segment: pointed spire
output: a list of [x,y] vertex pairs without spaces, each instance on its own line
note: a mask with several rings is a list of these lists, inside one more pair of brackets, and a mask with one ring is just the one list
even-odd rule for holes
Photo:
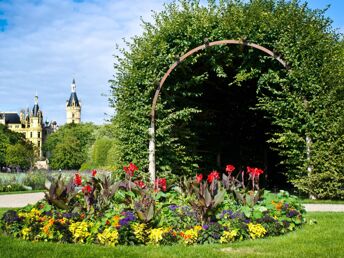
[[71,85],[71,90],[72,94],[74,92],[76,92],[76,87],[75,80],[73,77],[73,81]]
[[36,106],[38,103],[38,97],[37,90],[35,95],[34,102]]

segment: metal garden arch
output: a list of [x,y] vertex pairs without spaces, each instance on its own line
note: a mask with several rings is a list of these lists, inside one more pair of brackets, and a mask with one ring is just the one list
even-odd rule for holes
[[149,144],[149,167],[150,179],[155,183],[156,166],[155,168],[155,126],[156,106],[160,92],[167,78],[176,67],[180,63],[193,54],[200,51],[212,46],[221,45],[242,45],[251,47],[259,50],[273,57],[282,64],[284,68],[288,69],[287,63],[278,56],[272,51],[260,45],[240,40],[221,40],[219,41],[207,42],[189,51],[180,57],[168,70],[164,75],[159,83],[157,88],[152,102],[151,113],[151,122],[149,130],[150,139]]

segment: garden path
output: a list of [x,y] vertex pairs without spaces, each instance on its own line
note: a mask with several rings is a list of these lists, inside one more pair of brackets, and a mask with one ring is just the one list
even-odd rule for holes
[[[28,204],[33,204],[40,200],[44,198],[44,194],[43,192],[40,192],[36,193],[14,194],[0,195],[0,208],[15,208],[22,207]],[[344,204],[304,204],[306,211],[313,212],[317,211],[322,212],[344,212]]]
[[44,193],[42,192],[39,192],[35,193],[15,194],[0,195],[0,207],[3,208],[14,208],[23,207],[27,205],[28,204],[33,204],[40,200],[44,198]]

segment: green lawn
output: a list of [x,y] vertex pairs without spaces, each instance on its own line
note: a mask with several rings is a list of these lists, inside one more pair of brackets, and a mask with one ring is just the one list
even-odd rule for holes
[[[251,241],[246,241],[225,245],[184,246],[180,245],[174,246],[163,246],[159,247],[151,246],[138,246],[132,247],[120,246],[112,248],[94,245],[64,244],[58,244],[38,242],[33,243],[2,236],[0,238],[0,251],[1,257],[81,257],[149,257],[153,258],[162,257],[210,257],[214,258],[219,257],[288,257],[344,257],[344,250],[343,246],[344,238],[344,213],[308,213],[307,219],[316,219],[318,223],[311,225],[307,224],[301,229],[283,236]],[[0,216],[6,210],[0,208]]]
[[303,198],[302,203],[307,204],[344,204],[344,200],[320,200],[308,199],[304,199]]

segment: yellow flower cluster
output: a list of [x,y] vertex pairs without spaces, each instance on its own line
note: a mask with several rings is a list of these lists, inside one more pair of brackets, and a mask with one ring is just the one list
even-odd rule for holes
[[24,227],[21,231],[22,238],[25,240],[29,240],[29,235],[31,231],[31,228],[27,227]]
[[93,223],[91,222],[89,223],[85,221],[81,222],[77,222],[73,223],[69,226],[69,231],[73,234],[73,238],[74,242],[79,242],[84,243],[84,240],[91,235],[90,230],[91,227],[92,229]]
[[98,233],[97,237],[99,241],[99,243],[104,245],[115,246],[118,242],[119,235],[117,230],[111,227],[105,229],[104,230],[102,233]]
[[185,244],[194,244],[197,240],[198,236],[198,232],[203,228],[200,226],[195,226],[194,228],[184,231],[186,232],[181,232],[181,235],[183,239]]
[[135,223],[131,224],[131,227],[134,232],[135,237],[136,237],[139,241],[144,242],[145,238],[145,228],[147,226],[143,223]]
[[228,231],[224,231],[220,239],[220,243],[228,243],[234,241],[235,238],[238,234],[238,229],[233,229],[235,230]]
[[149,242],[153,244],[157,244],[158,246],[159,242],[163,239],[163,234],[168,232],[171,229],[167,228],[154,228],[150,230],[149,231],[149,236],[148,234]]
[[252,239],[260,238],[264,236],[267,232],[265,228],[260,224],[256,224],[250,223],[246,226],[248,226],[249,232],[250,235]]
[[29,221],[38,220],[40,219],[41,212],[35,208],[32,208],[30,212],[19,212],[18,215],[21,219],[22,218],[29,220]]

